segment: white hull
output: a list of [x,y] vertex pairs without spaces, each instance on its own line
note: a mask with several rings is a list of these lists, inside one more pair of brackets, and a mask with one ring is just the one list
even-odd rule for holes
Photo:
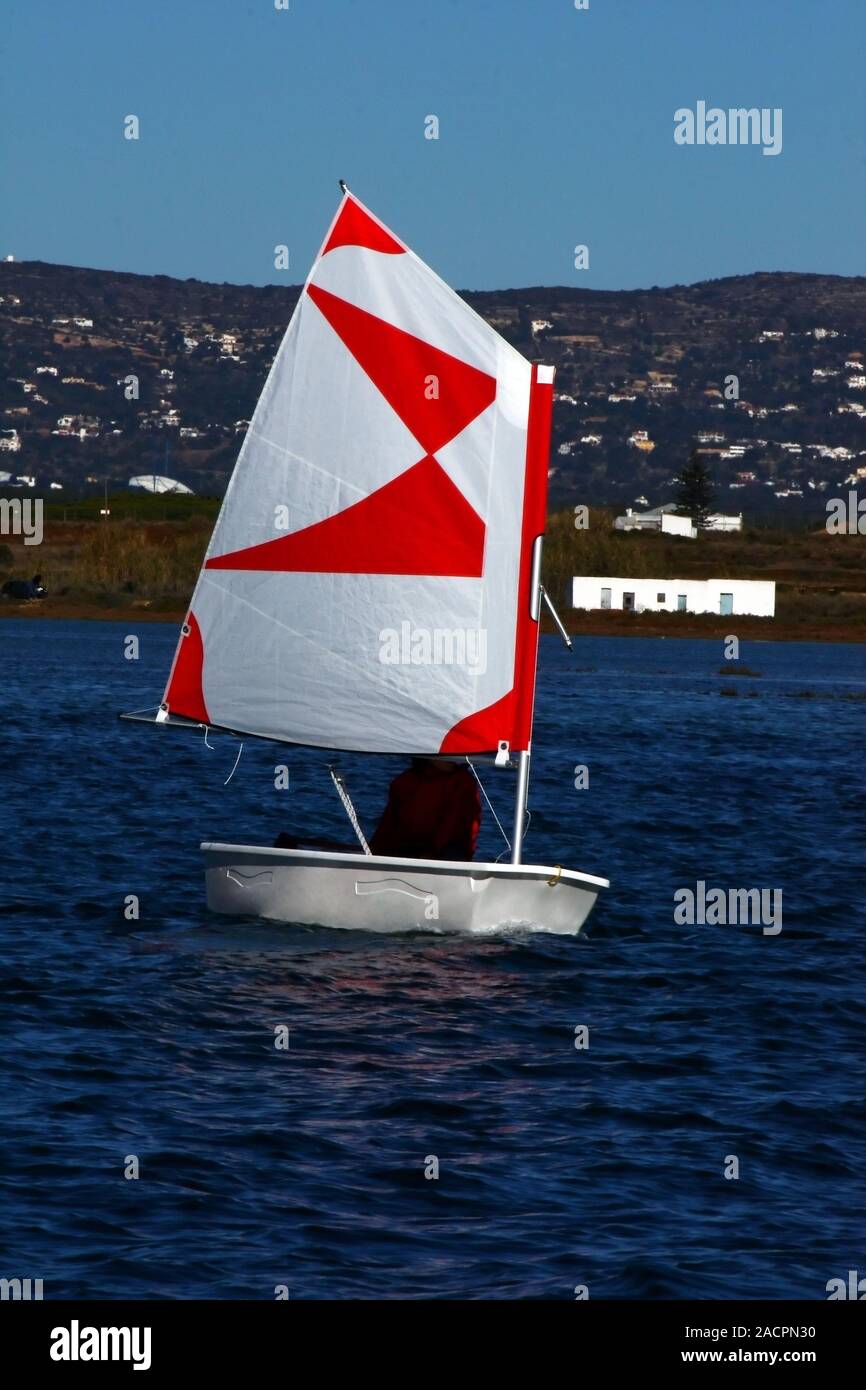
[[420,930],[469,933],[490,931],[513,925],[565,935],[577,935],[601,890],[610,886],[606,879],[551,866],[403,859],[326,851],[274,848],[204,842],[208,907],[222,913],[259,917],[280,922],[393,933]]

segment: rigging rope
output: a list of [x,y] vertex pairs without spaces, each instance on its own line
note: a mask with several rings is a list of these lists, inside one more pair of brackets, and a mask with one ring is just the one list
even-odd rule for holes
[[467,756],[466,761],[469,767],[472,772],[490,811],[502,835],[506,845],[509,850],[511,849],[511,844],[505,831],[488,796],[486,791],[471,760]]
[[233,776],[238,766],[244,745],[241,741],[238,751],[237,757],[231,772],[223,785],[226,786]]
[[[238,751],[233,768],[223,783],[224,787],[228,785],[237,769],[243,749],[245,743],[241,742]],[[216,751],[214,747],[208,741],[209,725],[203,725],[204,733],[204,745],[211,751]]]
[[333,765],[329,765],[329,773],[352,826],[365,854],[369,856],[372,852],[362,830],[354,807],[345,785],[342,775],[337,771]]

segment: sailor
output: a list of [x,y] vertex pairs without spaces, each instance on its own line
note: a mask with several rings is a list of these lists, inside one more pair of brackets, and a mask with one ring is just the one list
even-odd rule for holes
[[387,804],[378,827],[370,843],[373,854],[426,859],[468,861],[474,857],[481,818],[481,802],[477,783],[467,765],[447,760],[414,757],[410,766],[392,781]]

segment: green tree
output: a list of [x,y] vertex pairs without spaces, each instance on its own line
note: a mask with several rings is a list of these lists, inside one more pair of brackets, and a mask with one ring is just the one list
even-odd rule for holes
[[692,450],[688,460],[675,480],[677,509],[679,514],[690,516],[697,527],[704,527],[713,504],[713,488],[709,472],[696,450]]

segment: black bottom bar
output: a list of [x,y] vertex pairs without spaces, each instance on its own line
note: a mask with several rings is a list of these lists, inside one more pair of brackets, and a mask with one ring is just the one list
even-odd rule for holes
[[[353,1374],[383,1366],[400,1367],[400,1379],[429,1382],[439,1363],[448,1375],[468,1367],[457,1346],[474,1347],[474,1362],[483,1361],[486,1380],[504,1357],[511,1372],[523,1358],[540,1374],[553,1370],[552,1357],[578,1374],[582,1368],[664,1373],[675,1367],[718,1365],[813,1366],[826,1375],[854,1365],[864,1329],[863,1316],[851,1301],[657,1302],[607,1301],[452,1302],[448,1300],[375,1302],[323,1302],[291,1298],[272,1302],[8,1301],[0,1303],[1,1368],[15,1364],[19,1380],[30,1373],[93,1374],[108,1367],[113,1375],[138,1372],[158,1379],[179,1373],[295,1377],[315,1368],[316,1380],[331,1365],[345,1361]],[[448,1325],[462,1336],[459,1344],[441,1336]]]

